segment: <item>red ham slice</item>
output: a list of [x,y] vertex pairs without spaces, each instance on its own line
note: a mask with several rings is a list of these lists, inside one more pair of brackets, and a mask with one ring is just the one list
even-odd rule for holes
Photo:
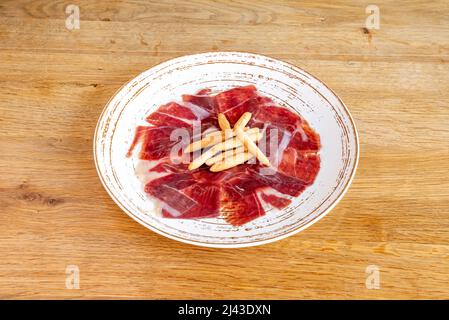
[[254,86],[250,85],[251,86],[240,87],[236,88],[220,93],[215,96],[217,111],[225,114],[229,122],[233,125],[244,112],[253,110],[255,107],[255,101],[247,103],[249,99],[256,98],[262,99],[257,96],[257,91]]
[[182,190],[197,182],[192,178],[190,174],[172,174],[148,182],[145,187],[145,192],[154,197],[162,201],[166,211],[170,212],[173,217],[179,217],[193,208],[198,205],[197,201],[184,194]]
[[291,202],[291,200],[289,199],[284,198],[271,194],[261,193],[261,198],[267,203],[278,209],[282,209],[289,205]]
[[168,104],[160,106],[156,111],[149,115],[146,119],[149,123],[158,126],[162,125],[166,126],[181,127],[191,127],[194,123],[196,121],[210,122],[211,112],[201,107],[191,103],[189,103],[182,105],[173,102]]
[[217,94],[215,97],[216,104],[219,112],[225,112],[237,106],[243,102],[249,99],[257,96],[257,91],[255,86],[249,85],[250,86],[239,87],[228,90]]
[[202,90],[200,91],[194,95],[183,95],[182,98],[183,102],[190,103],[191,103],[200,107],[214,114],[218,113],[217,110],[214,97],[210,95],[210,90]]
[[155,112],[148,117],[147,120],[150,124],[152,124],[156,126],[160,126],[181,127],[187,127],[185,128],[191,127],[191,123],[189,123],[183,120],[163,113]]
[[239,226],[264,215],[265,213],[255,191],[248,191],[242,192],[229,184],[225,184],[222,188],[221,196],[222,214],[226,221],[235,226]]
[[231,125],[234,125],[235,123],[240,117],[243,113],[248,112],[254,113],[257,112],[258,108],[264,104],[272,102],[272,100],[268,98],[256,96],[249,99],[245,100],[233,107],[229,108],[223,108],[221,112],[225,114],[227,118]]
[[160,164],[150,170],[154,171],[156,168],[158,172],[171,172],[171,174],[152,180],[146,184],[145,191],[153,197],[162,201],[163,205],[162,216],[169,218],[198,218],[215,217],[219,215],[220,201],[220,190],[219,185],[210,180],[200,178],[200,172],[205,170],[200,168],[195,172],[190,172],[183,167],[177,168],[165,162],[163,166]]
[[[172,103],[174,102],[164,105],[160,106],[155,114],[156,113],[162,113],[178,118],[188,120],[199,120],[198,118],[193,111],[189,108],[185,106],[180,105],[177,103]],[[149,119],[151,116],[150,114]]]
[[282,160],[278,168],[278,172],[294,178],[298,179],[307,185],[312,184],[320,168],[320,159],[318,155],[314,153],[303,153],[290,147],[284,151]]
[[136,130],[136,134],[128,152],[129,157],[138,143],[141,142],[142,146],[139,154],[139,158],[143,160],[157,160],[166,157],[170,155],[171,148],[176,145],[180,141],[171,141],[170,136],[174,128],[165,126],[155,127],[139,126]]
[[271,124],[275,126],[280,129],[292,132],[298,127],[300,126],[303,120],[294,113],[289,110],[285,108],[281,108],[277,106],[269,105],[261,105],[254,114],[252,119],[252,123],[267,124]]
[[[320,138],[303,118],[288,109],[278,106],[269,98],[260,96],[254,86],[245,86],[212,95],[210,89],[203,89],[192,95],[182,95],[182,103],[173,102],[163,105],[147,117],[147,121],[153,126],[139,126],[130,148],[129,155],[137,144],[141,143],[139,159],[158,161],[149,171],[158,177],[146,182],[145,192],[161,203],[162,217],[171,218],[195,219],[222,216],[232,225],[240,226],[265,214],[260,200],[279,210],[288,206],[292,201],[286,197],[300,195],[306,187],[312,184],[320,168],[320,159],[318,153],[320,146]],[[188,171],[188,164],[173,161],[170,157],[171,148],[180,142],[169,139],[173,130],[184,127],[190,135],[194,131],[192,126],[201,120],[201,131],[214,127],[218,128],[217,114],[224,112],[232,126],[244,112],[254,113],[248,126],[262,128],[267,145],[264,151],[270,158],[275,168],[267,168],[255,163],[246,163],[221,172],[210,172],[205,165],[193,171]],[[273,138],[277,148],[271,150],[269,142]]]
[[315,133],[304,120],[300,127],[296,128],[293,134],[294,134],[289,145],[292,148],[296,150],[307,151],[313,151],[317,152],[320,148],[321,145],[319,136]]
[[289,176],[279,171],[264,168],[264,171],[262,172],[260,167],[255,166],[249,169],[250,173],[251,171],[250,178],[256,181],[262,186],[267,188],[271,188],[281,193],[292,196],[298,196],[305,188],[308,184],[301,180],[296,177]]
[[187,196],[196,201],[197,205],[184,212],[183,213],[183,218],[206,218],[216,217],[219,215],[220,203],[220,189],[218,185],[210,183],[196,183],[182,190],[183,194]]

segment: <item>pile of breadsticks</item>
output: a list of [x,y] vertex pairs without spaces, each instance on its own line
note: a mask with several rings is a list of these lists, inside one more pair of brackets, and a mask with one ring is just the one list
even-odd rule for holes
[[232,129],[225,115],[221,113],[218,116],[218,120],[221,131],[216,131],[208,134],[201,140],[194,142],[185,148],[184,152],[188,153],[203,149],[209,148],[198,157],[191,162],[189,166],[189,170],[194,170],[204,164],[210,166],[210,171],[215,172],[222,171],[234,167],[247,161],[255,156],[262,164],[269,166],[270,164],[269,160],[261,150],[257,147],[256,143],[262,138],[262,134],[258,128],[250,128],[246,127],[251,118],[252,114],[246,111],[235,124]]

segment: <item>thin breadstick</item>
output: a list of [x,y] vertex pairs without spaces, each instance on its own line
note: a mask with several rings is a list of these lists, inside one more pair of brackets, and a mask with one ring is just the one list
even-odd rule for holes
[[189,170],[193,170],[198,168],[217,153],[217,152],[213,147],[208,150],[200,155],[199,157],[195,159],[190,163],[188,168]]
[[[225,132],[221,131],[216,131],[206,135],[203,139],[194,142],[189,145],[184,149],[184,153],[188,153],[196,151],[216,144],[221,142],[225,140]],[[250,128],[246,127],[243,130],[249,134],[257,132],[259,132],[259,128],[254,128],[248,129]],[[235,132],[233,130],[232,133],[232,137],[235,136]]]
[[[215,145],[195,159],[191,162],[188,168],[191,170],[198,168],[217,153],[223,151],[234,148],[239,147],[243,145],[241,140],[236,137],[222,142]],[[256,141],[260,140],[263,135],[259,132],[258,132],[247,135],[248,141]],[[241,129],[239,130],[244,132]]]
[[[204,138],[207,138],[211,136],[220,136],[220,134],[223,138],[225,135],[224,131],[216,131],[206,134]],[[242,129],[246,132],[254,132],[257,128],[257,130],[260,129],[256,127],[254,128],[244,127],[244,129]],[[235,134],[233,131],[233,136],[235,136]]]
[[[245,144],[237,137],[233,138],[229,139],[212,147],[217,151],[215,152],[223,151],[239,147]],[[262,133],[258,132],[254,133],[252,133],[247,136],[250,141],[257,141],[261,139],[263,135]]]
[[221,130],[217,130],[212,132],[211,132],[204,135],[204,138],[214,137],[218,137],[222,136],[223,132]]
[[214,163],[213,164],[225,162],[234,161],[235,159],[239,159],[244,153],[248,153],[253,157],[255,156],[248,152],[244,146],[243,146],[236,149],[226,151],[218,155],[221,156],[221,155],[224,156],[220,159],[222,160],[217,161]]
[[240,146],[240,147],[220,153],[206,161],[206,163],[209,167],[210,166],[216,163],[220,162],[224,159],[230,156],[235,155],[241,153],[245,151],[245,147],[244,146]]
[[226,117],[223,113],[219,113],[218,116],[218,120],[220,128],[224,131],[227,129],[231,129],[230,123],[229,122]]
[[250,112],[245,112],[237,121],[234,125],[233,130],[234,130],[237,128],[242,128],[246,126],[250,120],[252,115]]
[[210,171],[215,172],[217,172],[225,170],[231,168],[240,164],[242,164],[252,158],[254,155],[248,152],[244,152],[236,155],[230,156],[229,158],[225,158],[223,162],[216,163],[214,164],[210,167]]
[[250,138],[246,135],[242,129],[236,127],[235,131],[238,139],[240,139],[243,143],[245,147],[247,147],[248,151],[257,157],[258,160],[263,164],[269,166],[270,164],[269,160],[265,155]]
[[222,132],[218,131],[219,134],[216,134],[212,133],[209,135],[198,141],[193,142],[184,149],[184,153],[189,153],[206,147],[214,144],[222,142],[223,138],[222,137]]

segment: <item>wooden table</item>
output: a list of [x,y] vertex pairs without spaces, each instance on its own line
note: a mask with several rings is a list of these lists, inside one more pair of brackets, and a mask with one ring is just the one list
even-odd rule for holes
[[[402,4],[395,1],[374,1],[380,11],[380,30],[367,28],[365,7],[372,1],[153,1],[115,1],[111,3],[87,1],[9,0],[0,3],[0,298],[268,298],[272,299],[333,298],[449,298],[449,80],[449,1],[412,1]],[[259,247],[231,250],[201,248],[172,241],[149,231],[132,220],[115,205],[100,184],[92,159],[92,141],[95,125],[105,103],[123,83],[157,63],[182,55],[207,51],[247,51],[269,55],[298,65],[324,81],[337,92],[350,108],[359,130],[361,142],[361,158],[355,181],[346,196],[328,216],[308,229],[287,239]],[[70,2],[80,7],[80,29],[67,30],[65,8]],[[380,273],[379,289],[368,289],[366,268],[370,265],[376,265]],[[72,287],[70,264],[79,268],[80,289]]]

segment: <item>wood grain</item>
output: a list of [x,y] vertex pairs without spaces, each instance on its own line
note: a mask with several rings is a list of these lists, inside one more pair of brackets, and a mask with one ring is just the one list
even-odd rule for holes
[[[381,13],[380,30],[365,30],[367,1],[154,1],[76,1],[81,10],[81,29],[70,31],[65,28],[65,7],[73,1],[45,0],[19,1],[9,0],[0,3],[0,298],[374,298],[449,298],[449,89],[449,3],[445,1],[376,1]],[[147,230],[130,219],[114,204],[101,186],[92,160],[92,139],[95,125],[105,103],[123,83],[159,62],[189,53],[227,50],[246,51],[270,55],[302,67],[327,83],[348,105],[355,119],[361,138],[361,159],[354,183],[341,203],[323,220],[297,235],[266,246],[233,250],[199,248],[169,240]],[[378,265],[381,273],[380,290],[370,290],[365,287],[367,265]],[[80,270],[80,289],[66,289],[66,265],[77,265]]]

